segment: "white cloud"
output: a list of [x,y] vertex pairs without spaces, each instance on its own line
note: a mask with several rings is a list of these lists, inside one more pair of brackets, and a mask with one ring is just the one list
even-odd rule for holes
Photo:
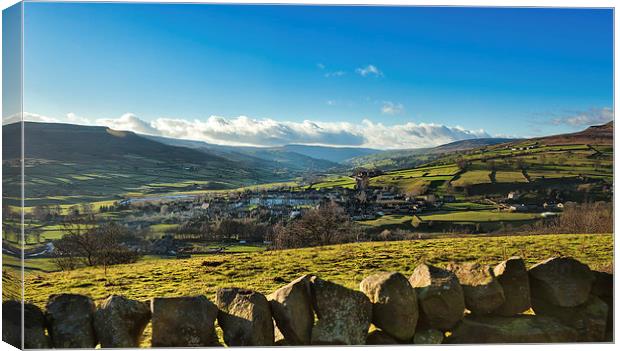
[[597,125],[603,124],[613,120],[614,118],[614,111],[608,107],[602,108],[594,108],[584,111],[579,111],[571,113],[561,117],[554,118],[551,123],[555,125],[586,126]]
[[[26,121],[31,122],[52,123],[56,123],[60,122],[58,119],[46,116],[27,112],[23,112],[23,120]],[[22,114],[18,113],[2,118],[2,125],[6,125],[22,121]]]
[[[136,133],[202,141],[215,144],[246,146],[279,146],[292,143],[314,145],[368,147],[382,149],[396,149],[417,148],[435,146],[459,140],[491,136],[483,130],[468,130],[458,126],[453,127],[437,124],[407,122],[403,124],[386,125],[365,119],[360,125],[347,122],[322,122],[306,120],[302,122],[278,121],[268,118],[259,119],[242,116],[229,118],[218,116],[211,116],[204,120],[188,120],[176,118],[159,118],[152,121],[146,121],[131,113],[126,113],[118,118],[98,119],[93,124],[119,130],[132,131]],[[32,113],[24,113],[25,119],[29,121],[56,123],[68,123],[70,118],[80,121],[85,121],[89,119],[69,114],[62,120]]]
[[370,64],[365,67],[359,68],[356,69],[356,72],[362,76],[367,77],[365,76],[373,75],[379,77],[383,76],[383,73],[375,66],[371,64]]
[[112,129],[119,130],[128,131],[132,131],[137,133],[155,135],[161,135],[160,131],[152,126],[152,123],[149,123],[139,118],[135,115],[131,113],[125,113],[120,117],[116,119],[97,119],[95,124],[106,126]]
[[400,103],[394,103],[390,101],[384,101],[380,111],[384,114],[392,115],[396,115],[402,113],[404,110],[404,105]]
[[131,130],[135,132],[169,137],[203,141],[210,143],[231,145],[276,146],[294,143],[314,145],[347,146],[369,147],[385,149],[426,147],[439,145],[458,140],[485,137],[490,137],[484,130],[476,131],[442,125],[410,122],[403,124],[388,126],[365,119],[361,125],[345,122],[320,122],[307,120],[302,122],[278,121],[271,119],[259,119],[242,116],[231,118],[212,116],[204,120],[186,120],[180,119],[160,118],[148,123],[131,114],[127,114],[117,119],[99,120],[97,122],[115,129]]
[[370,120],[366,120],[362,123],[364,132],[366,145],[372,147],[391,149],[421,148],[422,147],[437,146],[459,140],[491,137],[483,130],[467,130],[460,127],[453,127],[437,124],[418,123],[410,122],[403,124],[388,126],[378,123],[374,123]]
[[[324,73],[324,77],[328,78],[333,77],[340,77],[345,75],[346,73],[345,71],[339,70],[337,71],[329,71]],[[317,66],[320,70],[325,71],[327,66],[321,63],[318,63]]]
[[88,125],[93,123],[87,118],[79,116],[74,113],[71,112],[66,115],[66,121],[73,124]]
[[343,76],[347,73],[344,71],[336,71],[332,72],[328,72],[323,75],[328,78],[333,77],[338,77]]

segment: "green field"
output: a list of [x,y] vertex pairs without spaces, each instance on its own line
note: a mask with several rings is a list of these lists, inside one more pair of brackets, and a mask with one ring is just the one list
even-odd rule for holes
[[452,182],[452,186],[459,187],[471,185],[478,184],[490,183],[491,181],[489,177],[489,171],[477,170],[471,170],[473,171],[468,171],[462,174],[456,179]]
[[[34,259],[27,263],[28,269],[25,274],[25,300],[43,307],[51,294],[61,293],[76,293],[91,296],[98,304],[111,294],[119,294],[131,298],[145,300],[159,296],[186,296],[203,294],[213,300],[217,289],[225,287],[244,287],[267,294],[288,282],[304,274],[314,274],[356,290],[362,278],[379,271],[397,271],[409,276],[421,261],[441,266],[451,262],[475,261],[493,265],[513,255],[523,256],[529,266],[549,257],[557,255],[572,256],[596,269],[613,270],[613,234],[559,234],[553,235],[503,236],[490,237],[480,236],[387,242],[373,242],[337,245],[301,249],[266,251],[261,247],[254,247],[252,252],[234,253],[238,249],[247,251],[248,247],[230,248],[229,254],[197,255],[187,259],[163,258],[155,256],[146,256],[137,263],[107,267],[107,273],[100,267],[87,267],[65,272],[44,272],[53,265],[50,259]],[[9,266],[4,266],[3,285],[3,299],[18,297],[16,271]],[[151,325],[146,328],[142,346],[150,346]],[[14,258],[3,256],[5,264],[19,264]],[[221,340],[221,329],[217,332]]]
[[373,220],[369,220],[361,221],[358,223],[368,226],[382,227],[385,226],[395,226],[406,225],[411,222],[413,216],[409,215],[385,215]]
[[522,172],[518,171],[498,171],[495,175],[495,179],[497,183],[516,183],[527,182],[527,180],[524,176]]
[[[557,254],[570,255],[596,269],[610,269],[613,258],[613,236],[609,234],[564,234],[554,235],[449,238],[393,242],[376,242],[338,245],[303,249],[206,256],[180,260],[176,259],[146,259],[134,264],[109,267],[106,277],[103,268],[83,268],[72,271],[51,273],[30,272],[26,273],[26,300],[43,306],[50,294],[62,292],[86,294],[99,301],[111,294],[119,294],[138,299],[146,299],[157,296],[174,296],[204,294],[211,298],[218,288],[236,286],[244,287],[268,293],[282,285],[279,280],[290,281],[303,274],[312,273],[354,289],[364,277],[378,271],[399,271],[406,275],[411,274],[418,263],[424,261],[442,266],[451,261],[477,261],[487,263],[496,263],[512,255],[519,255],[525,258],[528,265]],[[202,262],[211,262],[205,267]]]
[[314,184],[312,186],[313,189],[320,189],[339,188],[337,187],[346,188],[354,188],[355,184],[355,180],[353,178],[346,176],[330,176],[322,179],[322,181]]
[[540,218],[540,214],[536,213],[520,213],[492,210],[482,210],[478,211],[454,211],[443,213],[421,214],[420,217],[426,221],[438,221],[461,222],[484,222],[507,221],[520,221]]

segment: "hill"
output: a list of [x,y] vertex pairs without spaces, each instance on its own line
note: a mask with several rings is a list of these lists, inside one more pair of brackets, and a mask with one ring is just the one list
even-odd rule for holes
[[291,144],[278,148],[283,150],[290,151],[310,157],[329,161],[337,163],[342,163],[347,160],[357,157],[374,154],[380,152],[380,150],[366,148],[344,147],[333,147],[321,146],[303,145]]
[[[131,132],[113,130],[105,127],[54,123],[42,123],[24,122],[25,158],[80,162],[97,162],[140,158],[163,162],[178,162],[196,164],[205,164],[209,163],[235,167],[233,163],[216,155],[198,152],[186,148],[166,145],[143,137]],[[3,154],[6,159],[19,158],[21,150],[18,143],[10,142],[10,140],[20,134],[20,124],[11,124],[2,127],[3,133],[3,138],[9,140]]]
[[613,120],[605,124],[596,126],[592,126],[582,131],[574,133],[564,134],[532,139],[535,141],[546,144],[551,145],[574,144],[585,144],[608,145],[613,145]]
[[[429,196],[439,200],[448,195],[449,202],[441,205],[441,209],[427,209],[415,215],[392,214],[361,222],[376,229],[393,228],[420,231],[450,231],[458,224],[460,231],[489,231],[500,230],[508,225],[515,226],[531,224],[537,221],[547,209],[544,205],[550,203],[611,201],[613,182],[613,145],[608,144],[613,134],[613,124],[589,128],[583,132],[545,138],[510,140],[493,140],[501,143],[470,148],[472,144],[467,141],[442,146],[432,149],[409,151],[419,153],[406,157],[397,157],[373,161],[369,164],[384,170],[379,174],[370,178],[368,182],[369,186],[418,197]],[[355,179],[344,175],[340,177],[325,177],[314,186],[324,188],[354,187]],[[527,205],[510,208],[510,204]],[[585,144],[581,142],[597,142]]]
[[339,167],[337,163],[324,159],[311,157],[304,154],[289,150],[287,147],[256,147],[234,146],[210,144],[205,142],[161,137],[155,136],[145,136],[145,137],[165,144],[186,147],[210,154],[214,154],[235,162],[244,162],[257,167],[288,170],[290,172],[312,172],[319,171],[321,172]]
[[394,169],[415,167],[438,158],[443,154],[465,151],[482,147],[514,141],[517,139],[497,138],[480,138],[478,139],[472,139],[462,140],[430,148],[395,150],[391,150],[379,152],[363,156],[356,157],[346,160],[347,164],[358,167],[362,167],[386,169]]
[[[144,195],[165,192],[236,188],[242,186],[288,180],[296,174],[277,163],[251,158],[230,159],[216,152],[166,144],[129,132],[111,130],[105,127],[25,122],[25,140],[27,205],[42,204],[90,202],[118,198],[124,194]],[[20,124],[10,124],[2,127],[3,137],[4,196],[9,203],[17,203],[19,199],[19,164],[15,162],[20,157]]]

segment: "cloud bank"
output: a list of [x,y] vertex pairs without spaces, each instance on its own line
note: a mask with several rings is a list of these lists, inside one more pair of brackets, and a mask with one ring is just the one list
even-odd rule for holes
[[289,144],[297,144],[366,147],[384,149],[417,148],[440,145],[458,140],[486,137],[491,137],[483,130],[469,130],[459,127],[450,127],[445,125],[409,122],[404,124],[388,125],[365,120],[359,125],[346,122],[320,122],[307,120],[302,122],[278,121],[271,119],[259,119],[242,116],[231,118],[211,116],[205,120],[192,120],[161,118],[148,122],[143,120],[132,114],[126,114],[116,119],[99,119],[95,123],[115,129],[128,130],[138,133],[184,139],[197,140],[217,144],[245,146],[279,146]]
[[[459,140],[490,137],[484,130],[468,130],[458,126],[452,127],[439,124],[410,122],[402,124],[386,125],[364,119],[360,125],[347,122],[322,122],[306,120],[302,122],[278,121],[268,118],[260,119],[243,116],[229,118],[220,116],[211,116],[204,120],[190,120],[170,118],[159,118],[152,121],[146,121],[131,113],[127,113],[117,118],[105,119],[98,119],[92,122],[87,118],[70,113],[62,120],[31,113],[24,113],[25,120],[37,122],[58,123],[91,124],[108,127],[117,130],[132,131],[141,134],[202,141],[215,144],[242,146],[280,146],[288,144],[365,147],[383,149],[394,149],[417,148],[435,146]],[[6,124],[19,120],[19,116],[12,116],[2,121]]]

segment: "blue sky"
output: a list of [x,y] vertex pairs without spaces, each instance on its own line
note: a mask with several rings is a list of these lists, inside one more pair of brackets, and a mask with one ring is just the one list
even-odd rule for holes
[[146,133],[232,144],[271,145],[295,142],[337,145],[359,145],[384,148],[428,146],[463,138],[500,135],[531,136],[573,131],[613,118],[613,15],[611,10],[382,7],[254,6],[202,5],[26,3],[25,8],[25,52],[24,111],[42,119],[104,125]]

